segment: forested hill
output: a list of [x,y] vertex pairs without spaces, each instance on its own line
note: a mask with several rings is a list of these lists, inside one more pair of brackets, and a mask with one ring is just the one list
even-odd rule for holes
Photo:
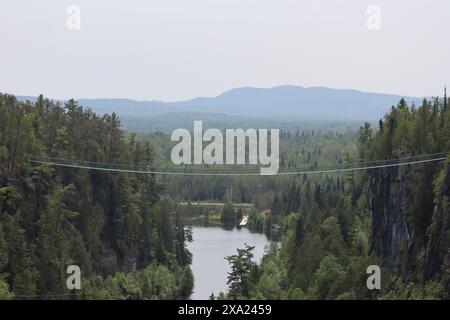
[[[218,128],[235,127],[273,127],[305,131],[313,129],[325,128],[332,129],[344,129],[349,125],[353,128],[357,128],[354,122],[376,121],[403,97],[396,95],[364,92],[355,90],[336,89],[321,87],[280,86],[271,88],[236,88],[215,97],[200,97],[185,101],[174,102],[152,101],[137,101],[129,99],[83,99],[79,97],[79,103],[89,107],[99,114],[115,112],[121,119],[126,130],[146,132],[155,131],[170,132],[178,127],[191,128],[194,120],[203,119],[206,126]],[[408,103],[420,103],[421,98],[409,97],[404,97]],[[35,97],[18,97],[22,101],[35,101]]]
[[[450,299],[450,114],[449,99],[445,99],[424,100],[421,106],[414,107],[401,100],[379,123],[376,129],[367,124],[360,127],[357,159],[364,161],[398,158],[417,155],[441,153],[447,156],[445,161],[372,169],[362,172],[348,172],[338,176],[328,176],[312,184],[311,178],[305,175],[293,180],[288,190],[278,190],[276,198],[284,201],[273,201],[271,215],[256,215],[251,217],[253,224],[270,231],[275,224],[282,227],[282,245],[280,249],[274,247],[259,265],[255,264],[243,271],[235,264],[235,269],[246,281],[231,280],[229,298],[282,299]],[[371,265],[381,266],[381,290],[370,290],[366,287],[367,269]],[[232,257],[240,263],[251,263],[245,260],[252,248],[245,248],[241,257]]]
[[[139,164],[150,164],[152,157],[150,146],[131,140],[127,141],[119,127],[120,123],[114,114],[99,116],[78,106],[76,102],[69,101],[63,105],[39,97],[34,103],[18,102],[14,96],[0,94],[0,298],[78,298],[159,298],[172,299],[189,297],[193,286],[193,280],[190,268],[191,257],[184,242],[189,239],[189,234],[173,211],[172,203],[161,195],[163,190],[152,175],[138,175],[81,170],[70,168],[57,168],[30,164],[27,155],[45,155],[62,158],[86,159],[104,162]],[[78,265],[81,269],[83,284],[81,291],[69,291],[66,286],[66,268],[70,265]]]
[[[445,163],[432,163],[374,170],[367,174],[368,205],[372,215],[371,248],[381,256],[387,267],[398,270],[410,280],[425,282],[435,279],[444,279],[443,283],[450,294],[450,237],[450,171],[449,156]],[[419,108],[411,107],[403,100],[379,122],[378,130],[372,139],[368,127],[362,129],[360,139],[360,154],[364,160],[397,158],[409,155],[447,153],[450,149],[450,109],[447,97],[443,99],[425,100]]]
[[[254,202],[256,208],[272,209],[251,212],[248,227],[272,234],[281,232],[282,248],[272,247],[260,265],[241,259],[252,256],[246,252],[229,260],[236,263],[231,275],[229,298],[312,299],[401,299],[450,298],[450,114],[449,98],[426,100],[415,106],[402,99],[375,126],[365,123],[359,128],[357,148],[353,145],[355,135],[327,134],[282,133],[282,164],[293,169],[305,164],[312,167],[334,163],[368,161],[441,153],[448,158],[444,161],[324,175],[284,177],[259,177],[246,181],[231,177],[205,182],[196,179],[173,185],[168,191],[177,196],[194,196],[201,200],[221,199],[227,186],[237,183],[241,201]],[[0,298],[54,297],[73,298],[167,299],[188,297],[192,290],[191,256],[185,245],[191,239],[190,230],[184,227],[163,187],[153,176],[102,172],[30,164],[27,154],[103,162],[151,165],[155,159],[148,139],[129,134],[126,139],[115,114],[100,116],[89,110],[84,110],[71,100],[62,105],[39,97],[35,102],[20,102],[13,96],[0,94]],[[66,267],[73,264],[81,266],[84,288],[75,295],[66,288]],[[382,273],[382,289],[370,291],[366,286],[368,265],[380,265]]]
[[[250,87],[236,88],[214,97],[200,97],[189,100],[176,102],[150,101],[138,101],[130,99],[84,99],[78,96],[79,103],[90,107],[99,114],[110,113],[114,112],[120,116],[145,116],[170,113],[177,113],[200,112],[243,116],[247,117],[258,116],[283,116],[287,118],[298,117],[319,119],[348,120],[371,120],[378,119],[403,97],[399,95],[366,92],[355,90],[320,87],[310,87],[290,86],[286,85],[269,88],[254,88]],[[404,96],[407,103],[420,102],[420,98]],[[18,100],[36,100],[34,97],[20,96]]]

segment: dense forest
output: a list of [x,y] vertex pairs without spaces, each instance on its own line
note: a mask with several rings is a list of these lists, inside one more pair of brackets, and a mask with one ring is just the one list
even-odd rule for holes
[[[254,203],[258,209],[268,208],[272,204],[276,190],[283,190],[288,191],[291,186],[291,179],[282,177],[252,176],[237,177],[233,176],[189,176],[179,175],[173,176],[167,175],[162,177],[162,181],[167,187],[167,191],[172,198],[187,201],[224,201],[229,196],[227,192],[231,189],[232,193],[230,197],[235,203]],[[310,170],[356,161],[357,145],[358,133],[349,129],[342,132],[337,132],[329,130],[320,130],[302,131],[296,130],[280,132],[280,172]],[[156,168],[162,171],[180,171],[179,166],[171,164],[170,156],[172,148],[177,142],[170,142],[170,135],[161,133],[147,134],[139,134],[133,133],[129,136],[142,143],[150,143],[155,154],[154,163]],[[247,165],[242,168],[235,165],[210,166],[202,165],[203,172],[249,172],[251,165]],[[313,177],[314,182],[317,177]],[[190,168],[195,166],[186,166]]]
[[[174,210],[174,204],[165,194],[164,187],[151,174],[145,175],[92,171],[32,164],[28,161],[30,155],[43,155],[61,158],[86,159],[113,163],[148,164],[152,161],[152,151],[149,144],[145,144],[126,138],[120,127],[120,122],[114,114],[100,117],[88,109],[82,109],[73,99],[63,105],[39,97],[36,102],[18,102],[13,95],[0,94],[0,298],[103,298],[126,299],[176,299],[189,297],[193,287],[193,277],[190,268],[191,256],[186,247],[186,242],[190,240],[189,233]],[[69,291],[66,286],[66,268],[73,264],[80,267],[84,285],[81,290]]]
[[[282,248],[273,244],[259,266],[251,260],[253,247],[240,248],[236,255],[228,257],[231,269],[228,279],[230,289],[228,294],[221,293],[218,298],[295,299],[450,299],[450,154],[445,161],[372,169],[357,173],[343,173],[344,184],[338,183],[340,177],[328,177],[312,183],[307,175],[293,179],[290,192],[279,191],[277,198],[286,200],[273,202],[271,215],[260,216],[252,222],[263,219],[265,225],[278,221],[282,227]],[[424,100],[420,107],[408,106],[403,100],[380,121],[376,130],[366,123],[359,129],[357,160],[391,159],[422,154],[432,154],[450,151],[450,117],[449,102],[446,95],[444,99]],[[366,268],[370,265],[379,265],[382,271],[381,290],[368,290],[366,286]]]
[[[252,260],[252,246],[244,247],[226,259],[230,262],[229,293],[216,293],[219,299],[397,299],[450,299],[450,154],[445,161],[327,174],[306,174],[268,177],[186,176],[163,176],[97,171],[42,165],[28,162],[31,155],[111,163],[170,168],[170,136],[162,133],[142,134],[123,132],[116,114],[100,116],[71,100],[63,104],[39,97],[35,102],[19,102],[13,95],[0,95],[0,298],[46,298],[181,299],[190,297],[193,287],[193,277],[190,266],[192,257],[186,246],[192,237],[177,206],[179,202],[199,201],[226,202],[221,216],[222,222],[238,223],[243,211],[233,208],[233,203],[252,204],[248,228],[265,233],[275,241],[259,265]],[[428,154],[447,153],[450,149],[450,120],[449,99],[424,100],[419,108],[402,100],[376,125],[364,123],[358,131],[290,130],[282,132],[280,138],[280,171],[301,171],[339,165]],[[66,286],[66,267],[73,264],[80,266],[83,277],[82,291],[69,291]],[[382,290],[368,290],[366,286],[368,265],[380,265],[382,272]]]

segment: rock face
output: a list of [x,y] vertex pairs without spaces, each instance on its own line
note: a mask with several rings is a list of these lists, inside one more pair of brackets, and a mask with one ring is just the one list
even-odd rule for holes
[[441,241],[442,232],[443,224],[442,213],[443,215],[441,203],[438,203],[435,207],[433,215],[434,230],[430,233],[430,239],[427,245],[427,251],[425,268],[424,273],[424,279],[430,279],[439,271],[442,258],[440,254],[441,249],[444,244]]
[[450,222],[450,167],[448,163],[445,169],[441,172],[436,184],[435,193],[436,204],[434,209],[432,222],[429,229],[429,240],[427,244],[424,277],[427,280],[432,278],[442,268],[445,270],[450,270],[450,238],[449,234]]
[[395,269],[397,264],[397,258],[399,255],[402,243],[406,244],[409,250],[413,245],[414,232],[408,225],[405,214],[405,209],[408,199],[405,180],[406,179],[404,169],[400,167],[384,168],[372,173],[369,188],[369,204],[372,215],[372,232],[370,242],[370,248],[383,258],[385,264],[388,268]]
[[[412,168],[406,166],[402,167],[384,168],[371,172],[369,184],[369,204],[372,217],[372,229],[370,241],[370,248],[382,258],[385,266],[393,270],[401,268],[399,258],[405,257],[417,259],[420,253],[424,252],[424,259],[421,271],[424,281],[433,278],[435,274],[439,272],[450,253],[450,207],[449,203],[450,195],[450,168],[449,163],[444,166],[435,164]],[[417,209],[416,217],[412,217],[408,212],[413,208]],[[418,172],[422,175],[417,179]]]

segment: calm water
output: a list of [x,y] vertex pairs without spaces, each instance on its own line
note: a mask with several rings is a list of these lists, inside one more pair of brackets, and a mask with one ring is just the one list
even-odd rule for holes
[[259,262],[263,255],[265,247],[269,245],[269,241],[265,235],[256,233],[252,233],[246,228],[227,230],[218,226],[203,227],[193,226],[193,233],[194,241],[189,244],[189,248],[193,255],[192,269],[194,274],[195,280],[194,291],[190,299],[208,299],[212,291],[216,295],[220,292],[226,292],[228,288],[226,283],[228,274],[230,270],[228,262],[224,257],[237,253],[236,248],[244,248],[244,243],[255,247],[254,252],[254,260]]

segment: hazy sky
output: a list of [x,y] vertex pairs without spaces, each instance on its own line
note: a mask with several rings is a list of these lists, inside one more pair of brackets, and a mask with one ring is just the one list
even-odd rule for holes
[[[188,99],[197,96],[212,96],[239,86],[268,87],[287,84],[306,86],[324,86],[420,96],[425,95],[441,95],[445,83],[450,86],[450,0],[322,0],[161,0],[157,1],[147,0],[0,0],[0,91],[21,95],[35,95],[41,93],[52,98],[101,98],[99,97],[168,100]],[[377,5],[381,10],[381,30],[368,30],[366,23],[368,16],[366,10],[369,5]],[[67,30],[68,5],[78,5],[81,10],[81,29],[74,31]]]

